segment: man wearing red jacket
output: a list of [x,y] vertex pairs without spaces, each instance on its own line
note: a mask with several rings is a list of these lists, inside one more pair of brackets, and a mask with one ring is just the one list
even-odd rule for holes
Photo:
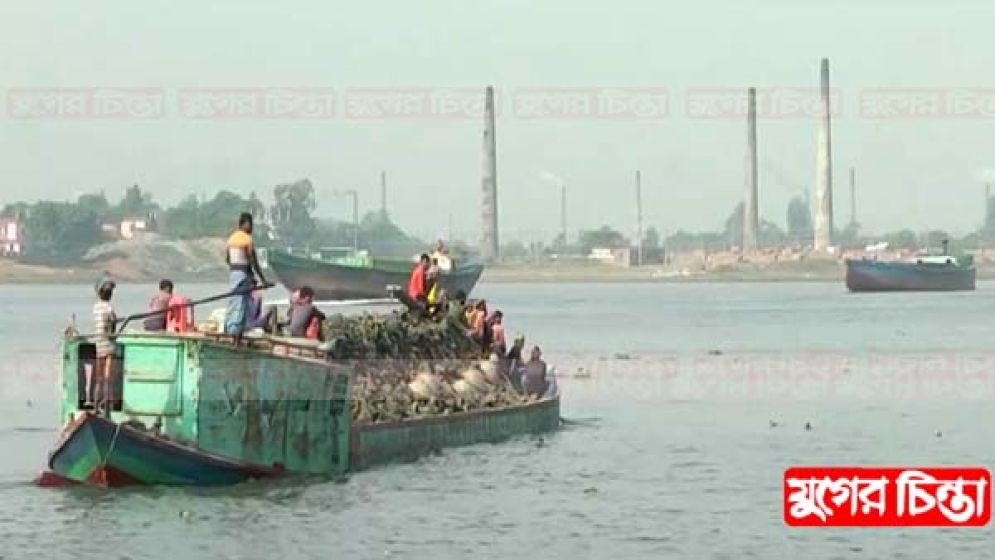
[[414,300],[424,303],[427,301],[426,284],[426,273],[430,265],[430,257],[426,254],[421,254],[419,262],[415,266],[411,273],[407,292],[409,297]]

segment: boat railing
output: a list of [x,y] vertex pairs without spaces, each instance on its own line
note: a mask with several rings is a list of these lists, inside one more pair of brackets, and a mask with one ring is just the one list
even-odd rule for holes
[[[319,341],[304,338],[246,334],[240,337],[228,334],[197,331],[183,332],[159,331],[124,331],[104,336],[113,341],[120,339],[143,339],[158,340],[167,339],[205,341],[234,348],[264,352],[279,356],[302,358],[325,361],[328,359],[328,347]],[[95,334],[78,334],[68,338],[91,343],[103,336]]]

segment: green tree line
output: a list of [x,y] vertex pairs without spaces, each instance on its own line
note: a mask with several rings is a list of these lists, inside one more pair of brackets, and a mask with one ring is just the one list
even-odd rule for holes
[[357,238],[362,248],[369,248],[380,254],[409,254],[411,249],[421,247],[422,242],[407,235],[382,212],[369,212],[359,224],[358,237],[353,224],[315,217],[316,199],[314,188],[308,179],[275,186],[273,190],[273,202],[269,207],[253,192],[246,197],[228,190],[218,190],[210,200],[190,195],[174,206],[164,207],[155,201],[154,196],[136,184],[126,188],[120,199],[112,204],[103,192],[80,195],[75,201],[40,201],[33,203],[9,203],[0,210],[1,217],[20,219],[24,233],[24,258],[30,261],[68,263],[79,261],[91,247],[107,240],[102,229],[103,224],[118,225],[124,218],[152,218],[157,234],[177,240],[225,236],[230,233],[240,212],[250,212],[255,218],[257,243],[261,245],[312,246],[334,245],[350,247]]

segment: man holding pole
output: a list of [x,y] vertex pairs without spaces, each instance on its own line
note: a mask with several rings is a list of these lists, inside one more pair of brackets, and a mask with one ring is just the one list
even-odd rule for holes
[[252,290],[255,286],[267,284],[260,267],[252,239],[253,221],[252,214],[242,213],[239,218],[237,229],[228,238],[226,246],[226,262],[230,270],[229,285],[233,293],[226,311],[224,333],[240,337],[245,329],[246,313],[249,306]]

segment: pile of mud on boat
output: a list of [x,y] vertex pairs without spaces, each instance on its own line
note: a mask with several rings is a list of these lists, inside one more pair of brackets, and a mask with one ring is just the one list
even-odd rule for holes
[[112,366],[113,399],[98,413],[89,403],[86,390],[94,368],[96,350],[91,336],[68,335],[63,344],[60,417],[65,426],[49,457],[49,470],[38,478],[40,484],[80,483],[101,486],[140,484],[217,485],[289,473],[333,475],[418,456],[444,447],[499,441],[516,435],[554,430],[560,424],[559,395],[554,382],[546,394],[527,396],[507,378],[500,363],[480,359],[480,349],[460,328],[438,323],[413,321],[396,314],[391,316],[334,317],[325,322],[325,342],[267,336],[245,337],[239,343],[222,335],[195,332],[185,334],[126,332],[116,336],[118,355]]

